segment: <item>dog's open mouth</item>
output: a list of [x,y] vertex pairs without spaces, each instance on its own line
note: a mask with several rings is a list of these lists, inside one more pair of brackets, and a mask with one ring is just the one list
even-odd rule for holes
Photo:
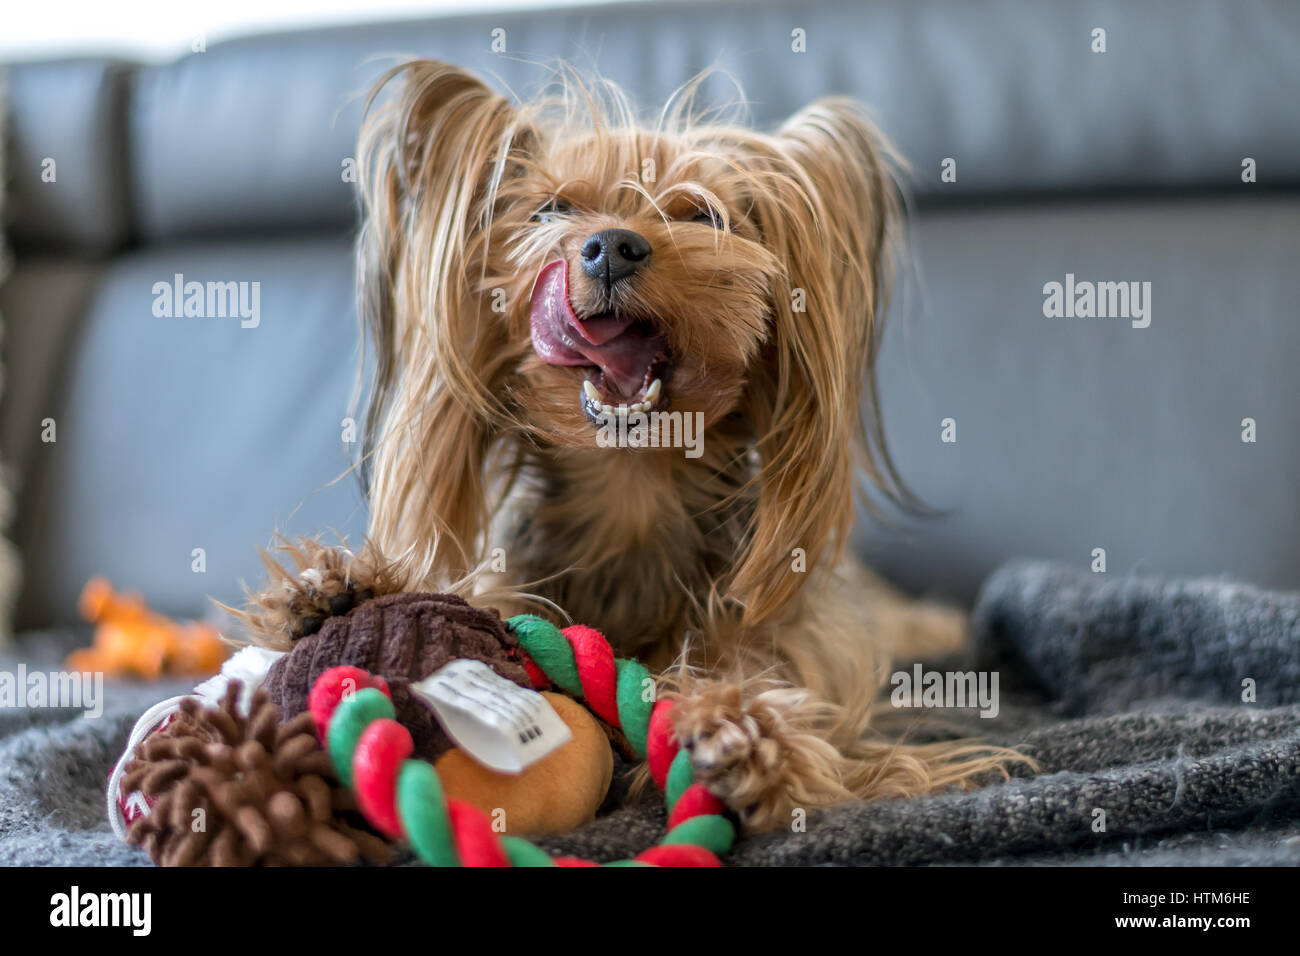
[[583,412],[594,421],[602,415],[644,412],[666,403],[663,379],[668,373],[668,349],[666,340],[651,322],[608,313],[579,318],[573,309],[569,298],[567,261],[559,259],[547,264],[541,271],[533,289],[530,312],[531,334],[534,350],[543,361],[555,365],[587,367],[589,371],[583,381],[579,398]]

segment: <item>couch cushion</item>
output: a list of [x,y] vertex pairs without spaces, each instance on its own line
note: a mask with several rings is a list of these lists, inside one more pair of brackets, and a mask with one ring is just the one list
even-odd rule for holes
[[[1093,548],[1105,548],[1108,573],[1224,574],[1267,587],[1300,588],[1300,512],[1296,501],[1300,468],[1300,382],[1295,373],[1300,333],[1295,317],[1300,290],[1300,198],[1268,203],[1250,200],[1130,204],[1056,204],[1039,208],[950,211],[920,217],[915,232],[919,266],[927,280],[924,298],[901,303],[886,334],[881,374],[886,427],[904,475],[931,505],[949,512],[939,518],[887,528],[864,523],[858,542],[879,567],[912,589],[970,599],[984,576],[1009,556],[1040,556],[1089,568]],[[1044,318],[1044,284],[1065,281],[1069,272],[1079,281],[1150,281],[1150,326],[1138,329],[1122,318]],[[941,442],[941,421],[956,419],[956,443]],[[1255,419],[1257,442],[1242,442],[1245,418]]]
[[[91,301],[69,363],[70,383],[56,412],[57,442],[35,449],[42,481],[26,491],[18,535],[29,571],[19,625],[74,620],[77,591],[90,575],[105,574],[119,587],[140,589],[162,611],[189,615],[204,614],[207,593],[229,601],[238,597],[238,580],[261,580],[255,547],[267,544],[274,530],[313,532],[334,527],[348,534],[364,528],[357,483],[344,473],[350,462],[342,437],[357,357],[349,242],[341,236],[183,245],[125,255],[111,266]],[[260,323],[246,329],[238,318],[171,318],[154,315],[155,283],[171,284],[179,272],[187,282],[259,282]],[[194,548],[205,549],[206,574],[192,570]]]
[[[14,64],[6,69],[9,114],[8,172],[11,190],[9,215],[12,239],[17,246],[99,253],[117,248],[128,239],[130,231],[126,160],[126,102],[132,67],[114,60],[86,59]],[[52,183],[43,178],[46,160],[54,160]]]
[[[1210,0],[1157,0],[1136,5],[1122,0],[997,0],[993,3],[827,0],[813,4],[730,2],[639,4],[493,14],[258,37],[221,44],[170,65],[145,68],[136,84],[132,111],[132,181],[137,219],[145,236],[160,238],[229,229],[272,229],[351,221],[353,194],[342,180],[341,164],[354,154],[362,98],[374,79],[399,54],[437,57],[495,76],[512,89],[528,90],[545,76],[533,61],[566,57],[583,66],[593,64],[632,91],[651,112],[692,73],[716,64],[741,80],[758,122],[770,125],[822,94],[847,92],[868,102],[916,170],[916,192],[933,199],[998,193],[1238,185],[1243,156],[1256,158],[1261,187],[1300,184],[1300,57],[1300,9],[1285,0],[1255,0],[1229,5]],[[1090,52],[1092,28],[1107,29],[1107,53]],[[940,162],[957,159],[957,183],[939,182]],[[807,53],[791,51],[795,29],[805,31]],[[491,50],[495,29],[504,30],[505,54]],[[721,81],[712,90],[735,92]]]
[[82,316],[106,267],[102,263],[54,256],[28,256],[17,260],[15,271],[0,287],[0,316],[5,320],[2,349],[5,374],[3,402],[0,406],[0,457],[12,470],[15,477],[21,479],[18,489],[20,503],[23,486],[40,481],[40,474],[29,471],[41,441],[41,421],[54,414],[71,384],[67,379],[67,361],[80,333]]

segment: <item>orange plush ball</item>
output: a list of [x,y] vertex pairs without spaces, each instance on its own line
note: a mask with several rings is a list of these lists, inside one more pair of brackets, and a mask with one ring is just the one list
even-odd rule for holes
[[612,780],[613,762],[609,740],[595,719],[583,706],[564,696],[546,691],[544,695],[573,735],[565,745],[515,776],[485,768],[457,747],[447,751],[434,763],[446,795],[470,803],[502,823],[508,835],[524,836],[566,832],[592,820],[604,800]]

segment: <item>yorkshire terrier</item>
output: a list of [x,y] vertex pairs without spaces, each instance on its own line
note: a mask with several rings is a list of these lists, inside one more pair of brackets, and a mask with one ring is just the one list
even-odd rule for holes
[[[375,352],[364,456],[370,507],[369,543],[392,582],[428,589],[527,594],[604,631],[619,652],[673,673],[675,731],[692,756],[697,775],[754,830],[789,823],[793,812],[858,799],[915,795],[1004,775],[1016,754],[962,740],[912,745],[880,735],[871,718],[892,659],[928,657],[960,648],[966,625],[958,612],[908,602],[845,552],[861,476],[894,501],[909,497],[885,448],[873,370],[880,342],[897,206],[890,148],[854,102],[837,97],[816,101],[769,134],[703,118],[695,103],[699,80],[676,95],[653,124],[640,125],[626,97],[609,83],[585,84],[566,71],[537,101],[517,106],[462,69],[424,59],[389,71],[368,101],[359,162],[364,210],[358,257],[360,308]],[[695,448],[673,447],[693,423],[700,427]]]

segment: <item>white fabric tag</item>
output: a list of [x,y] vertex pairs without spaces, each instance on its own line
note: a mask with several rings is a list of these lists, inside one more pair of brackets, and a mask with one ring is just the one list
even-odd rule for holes
[[472,758],[489,769],[515,775],[571,740],[571,731],[542,694],[522,687],[498,675],[486,664],[473,659],[459,659],[409,687],[411,691],[432,708],[437,718],[452,740]]

